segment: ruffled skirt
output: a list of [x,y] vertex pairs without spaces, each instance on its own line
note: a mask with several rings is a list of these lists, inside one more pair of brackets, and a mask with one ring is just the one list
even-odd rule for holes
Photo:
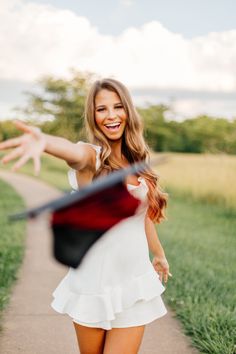
[[95,294],[78,294],[70,289],[70,276],[69,272],[53,293],[54,299],[51,305],[54,310],[60,313],[69,315],[75,322],[85,326],[101,328],[108,330],[114,328],[119,328],[143,325],[151,322],[167,313],[166,308],[160,295],[165,289],[161,282],[157,279],[158,275],[152,271],[141,276],[134,278],[129,283],[106,289],[105,293]]

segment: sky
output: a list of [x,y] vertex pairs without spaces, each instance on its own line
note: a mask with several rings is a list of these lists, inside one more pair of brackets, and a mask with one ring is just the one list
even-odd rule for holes
[[0,0],[0,45],[1,49],[0,64],[0,119],[16,117],[20,114],[11,109],[17,106],[25,106],[27,96],[22,93],[36,88],[36,80],[46,74],[68,77],[70,68],[92,71],[102,76],[111,76],[123,82],[130,90],[136,105],[143,105],[149,103],[168,103],[173,108],[169,118],[182,119],[199,114],[206,114],[225,117],[230,119],[236,116],[236,0],[164,0],[112,0],[88,1],[56,0]]
[[204,35],[210,32],[227,31],[235,28],[236,14],[235,16],[236,7],[235,0],[168,0],[99,0],[99,2],[88,0],[87,1],[81,0],[40,0],[36,3],[47,4],[49,3],[58,8],[63,9],[70,9],[79,16],[83,16],[89,19],[92,24],[99,29],[100,33],[107,34],[118,35],[128,27],[139,27],[148,22],[155,21],[161,22],[168,29],[173,32],[182,34],[187,38]]

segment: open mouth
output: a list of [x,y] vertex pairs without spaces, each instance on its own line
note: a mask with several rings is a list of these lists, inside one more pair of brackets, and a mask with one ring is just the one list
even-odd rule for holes
[[121,124],[122,123],[115,123],[117,124],[105,125],[105,127],[110,131],[118,131]]

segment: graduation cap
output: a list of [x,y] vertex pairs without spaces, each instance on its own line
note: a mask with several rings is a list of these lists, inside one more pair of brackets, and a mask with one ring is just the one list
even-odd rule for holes
[[[121,169],[111,173],[104,177],[99,177],[90,184],[72,193],[67,193],[63,196],[46,203],[40,206],[9,216],[10,220],[17,220],[27,218],[34,218],[46,211],[51,213],[50,224],[53,236],[53,254],[56,260],[65,265],[75,268],[77,268],[91,246],[108,230],[122,220],[135,214],[136,211],[141,202],[140,199],[135,198],[127,189],[123,181],[127,175],[134,174],[147,168],[147,163],[143,161],[131,165],[127,168]],[[164,158],[158,157],[155,162],[162,160]]]

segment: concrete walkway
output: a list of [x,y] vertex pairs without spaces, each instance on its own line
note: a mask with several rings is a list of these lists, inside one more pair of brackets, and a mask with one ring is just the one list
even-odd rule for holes
[[[50,306],[52,299],[52,293],[62,278],[67,272],[67,268],[55,261],[51,255],[51,236],[48,226],[48,217],[44,215],[27,223],[27,240],[24,261],[19,273],[19,278],[13,290],[10,303],[3,316],[3,330],[0,334],[0,353],[7,354],[75,354],[79,354],[75,333],[71,319],[66,315],[57,314]],[[146,326],[144,337],[139,354],[194,354],[199,353],[191,347],[189,339],[183,335],[180,325],[174,318],[169,308],[168,314]],[[25,200],[27,207],[35,206],[42,202],[58,197],[61,193],[34,178],[15,173],[0,171],[0,178],[10,183]]]

